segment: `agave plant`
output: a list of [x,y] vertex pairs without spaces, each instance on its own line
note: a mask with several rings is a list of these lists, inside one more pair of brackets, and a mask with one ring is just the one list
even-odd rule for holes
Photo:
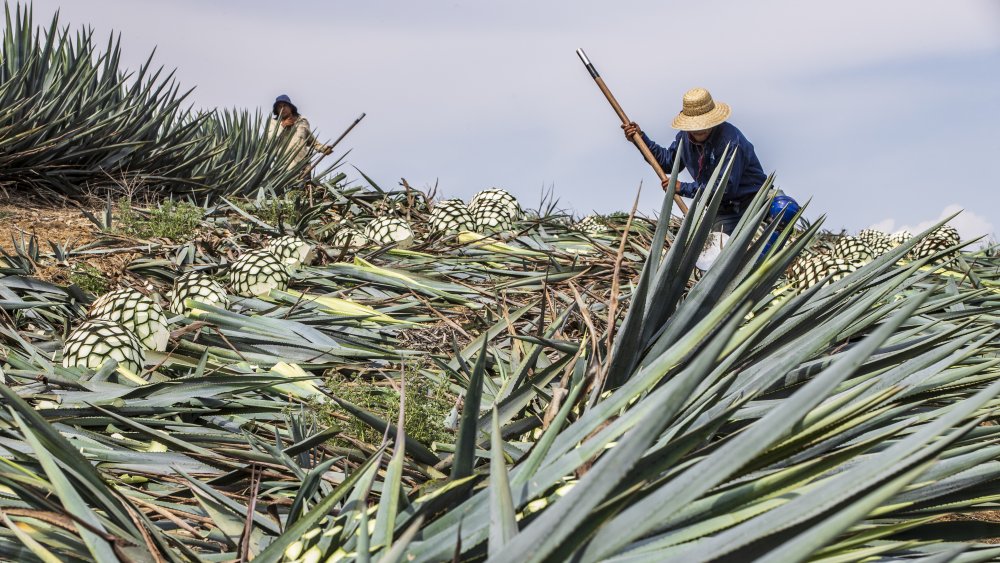
[[92,304],[89,313],[90,318],[107,320],[120,325],[134,335],[142,345],[151,350],[164,351],[168,345],[169,336],[166,315],[158,302],[134,289],[119,289],[101,296]]
[[[998,408],[994,307],[1000,262],[990,251],[958,251],[967,261],[933,262],[947,250],[910,261],[906,257],[926,236],[921,234],[842,276],[800,289],[788,288],[783,276],[799,255],[815,244],[821,219],[802,232],[757,230],[770,202],[761,194],[711,266],[695,275],[723,193],[717,187],[698,196],[683,223],[670,221],[671,199],[666,197],[657,223],[630,216],[611,227],[618,241],[584,237],[544,212],[522,222],[518,236],[501,241],[480,235],[459,244],[432,240],[418,251],[382,251],[353,261],[303,266],[282,287],[230,303],[209,278],[189,274],[175,281],[175,346],[169,355],[150,354],[142,380],[112,377],[106,364],[53,365],[65,326],[84,315],[69,289],[15,276],[0,278],[2,305],[14,323],[1,332],[6,351],[0,420],[5,438],[0,478],[0,555],[15,560],[193,559],[322,560],[668,561],[946,558],[960,548],[966,560],[990,560],[999,550],[977,542],[992,533],[990,524],[954,526],[942,515],[992,509],[999,452],[995,427],[979,425]],[[400,402],[393,414],[379,414],[324,385],[330,369],[357,379],[361,387],[396,386]],[[423,379],[448,392],[455,409],[438,413],[441,432],[431,442],[410,431],[428,397],[406,391]],[[172,247],[129,268],[152,284],[173,279]],[[186,264],[208,272],[225,266],[229,252],[259,252],[237,246],[184,252]],[[336,212],[360,214],[386,196],[345,192]],[[385,439],[364,440],[354,423]],[[430,215],[414,208],[411,221],[427,221]],[[246,276],[264,271],[247,261]],[[234,233],[257,225],[247,217]],[[714,185],[726,185],[723,166]]]
[[[87,296],[77,288],[35,279],[36,265],[137,248],[102,241],[67,252],[26,240],[0,280],[2,379],[0,386],[0,559],[23,561],[207,560],[780,561],[985,561],[999,558],[995,523],[954,521],[996,507],[995,483],[1000,476],[1000,429],[985,423],[1000,409],[996,311],[1000,266],[997,249],[963,250],[952,244],[917,253],[935,228],[881,250],[861,265],[832,255],[852,241],[832,238],[819,254],[820,218],[801,231],[761,225],[770,203],[763,188],[710,267],[700,262],[728,179],[726,158],[682,222],[671,218],[672,199],[665,197],[656,222],[632,213],[608,217],[606,235],[582,235],[553,204],[524,212],[495,190],[476,200],[481,211],[496,205],[517,228],[508,238],[465,232],[450,240],[432,237],[416,249],[382,248],[345,260],[320,260],[289,271],[279,255],[254,247],[278,228],[245,210],[207,207],[203,221],[215,239],[149,246],[126,269],[135,282],[164,291],[173,285],[170,352],[145,351],[129,329],[108,320],[84,321]],[[227,133],[201,115],[178,122],[123,120],[153,139],[119,158],[139,166],[145,148],[177,134],[195,151],[204,136],[244,140],[179,164],[167,142],[149,168],[179,190],[200,190],[192,178],[226,177],[216,188],[267,199],[285,182],[249,131],[261,123],[251,120]],[[421,233],[430,228],[429,196],[409,188],[386,192],[365,176],[372,189],[323,184],[329,211],[341,220],[373,224],[380,208],[391,209]],[[38,136],[37,182],[48,186],[88,177],[87,159],[108,147],[77,155],[72,143],[44,143],[53,126]],[[89,77],[78,93],[57,88],[39,95],[109,104],[116,99],[80,53],[51,33],[53,54],[43,60]],[[16,16],[5,53],[45,53],[48,44],[23,30],[26,15]],[[50,76],[40,61],[4,57],[4,72],[23,73],[7,88]],[[309,245],[333,235],[314,215],[295,232]],[[815,270],[805,283],[788,283],[808,260],[833,261],[845,271]],[[9,91],[0,106],[8,117],[36,102]],[[229,268],[231,286],[245,297],[231,301],[209,274]],[[53,153],[81,166],[56,170]],[[6,175],[30,157],[22,146]],[[113,77],[118,60],[101,59]]]
[[[298,182],[306,162],[291,162],[296,156],[285,150],[286,139],[264,137],[265,121],[260,112],[230,111],[195,113],[185,107],[187,95],[170,74],[148,61],[133,73],[122,67],[119,42],[112,36],[104,50],[88,28],[74,34],[60,28],[57,15],[45,29],[35,27],[30,8],[18,4],[13,12],[7,3],[0,83],[0,124],[5,133],[0,144],[0,181],[26,189],[44,189],[71,196],[83,196],[87,186],[106,186],[115,183],[141,186],[144,190],[193,195],[209,201],[228,194],[254,196],[263,193],[281,193]],[[333,168],[320,171],[318,182]]]
[[97,318],[84,322],[67,338],[62,355],[62,363],[64,367],[81,367],[95,369],[102,367],[106,361],[112,360],[134,374],[140,372],[143,366],[144,358],[142,343],[133,333],[121,325],[110,320]]
[[187,300],[194,300],[208,305],[225,306],[227,298],[224,288],[209,276],[198,272],[190,272],[180,276],[175,280],[170,299],[170,310],[177,314],[185,314],[191,310],[191,305]]
[[286,289],[290,274],[286,265],[280,257],[265,249],[247,252],[231,265],[229,271],[229,282],[233,292],[239,295],[250,297],[265,295],[274,289],[282,290]]

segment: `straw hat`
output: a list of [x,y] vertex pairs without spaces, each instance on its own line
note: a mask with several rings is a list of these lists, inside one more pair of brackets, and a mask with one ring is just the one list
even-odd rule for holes
[[682,102],[682,111],[673,119],[672,128],[684,131],[698,131],[708,129],[724,122],[731,113],[731,109],[727,104],[720,102],[715,102],[708,91],[702,88],[694,88],[684,94]]

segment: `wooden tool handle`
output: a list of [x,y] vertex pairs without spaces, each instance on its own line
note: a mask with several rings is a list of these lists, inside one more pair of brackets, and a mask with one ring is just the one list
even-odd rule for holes
[[[577,53],[598,86],[624,125],[629,125],[630,121],[622,108],[582,49],[578,49]],[[639,133],[632,135],[631,140],[639,150],[645,159],[653,168],[661,183],[669,177],[651,152]],[[684,215],[689,211],[679,194],[673,193],[674,201]]]

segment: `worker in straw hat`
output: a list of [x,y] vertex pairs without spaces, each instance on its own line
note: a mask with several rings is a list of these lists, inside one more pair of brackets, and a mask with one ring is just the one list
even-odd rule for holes
[[[638,132],[664,170],[671,170],[679,145],[681,150],[680,159],[680,169],[687,169],[693,178],[692,182],[678,182],[678,192],[681,196],[690,198],[706,187],[727,146],[736,148],[733,164],[716,221],[716,227],[727,234],[731,234],[748,205],[765,181],[766,176],[752,145],[740,130],[726,120],[732,111],[727,104],[714,101],[710,93],[702,88],[694,88],[685,93],[682,100],[682,111],[673,119],[672,126],[679,131],[670,146],[665,148],[650,140],[634,121],[624,126],[626,138],[630,139]],[[795,213],[789,209],[778,213],[778,217],[788,215],[787,220]],[[795,202],[782,194],[784,201]],[[666,179],[663,183],[664,190],[667,186]]]
[[268,123],[267,133],[269,137],[274,136],[288,136],[288,149],[296,155],[289,165],[302,168],[302,179],[309,175],[311,168],[308,161],[316,151],[328,156],[333,148],[318,141],[315,137],[306,118],[299,114],[298,109],[292,102],[289,96],[283,94],[276,98],[272,107],[272,118]]

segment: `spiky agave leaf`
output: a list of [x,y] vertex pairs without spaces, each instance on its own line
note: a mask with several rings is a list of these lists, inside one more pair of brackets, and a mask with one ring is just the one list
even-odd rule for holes
[[374,243],[382,245],[395,244],[399,248],[407,248],[412,245],[414,238],[413,230],[405,220],[395,217],[384,216],[374,219],[366,225],[364,233],[365,237]]
[[144,361],[143,346],[135,335],[118,323],[104,319],[91,319],[84,322],[67,337],[62,350],[62,366],[67,367],[83,367],[89,369],[98,369],[109,359],[116,360],[120,366],[137,375],[141,371]]
[[169,340],[169,332],[166,316],[160,304],[135,289],[125,288],[112,291],[98,298],[91,306],[88,313],[89,318],[107,320],[120,325],[137,337],[142,345],[155,351],[165,351]]
[[435,203],[429,221],[430,228],[434,232],[446,234],[455,234],[464,231],[475,231],[475,222],[469,209],[461,199],[447,199]]
[[288,235],[270,240],[264,248],[279,258],[288,268],[296,268],[311,261],[311,255],[313,246],[300,237]]
[[244,254],[230,266],[229,273],[230,287],[234,293],[247,297],[252,297],[265,295],[273,289],[286,290],[290,276],[289,272],[283,261],[267,250],[255,250]]
[[210,305],[225,307],[227,300],[226,290],[211,277],[205,274],[197,272],[189,272],[178,277],[175,281],[170,300],[170,310],[176,314],[186,314],[189,310],[187,303],[189,299]]

